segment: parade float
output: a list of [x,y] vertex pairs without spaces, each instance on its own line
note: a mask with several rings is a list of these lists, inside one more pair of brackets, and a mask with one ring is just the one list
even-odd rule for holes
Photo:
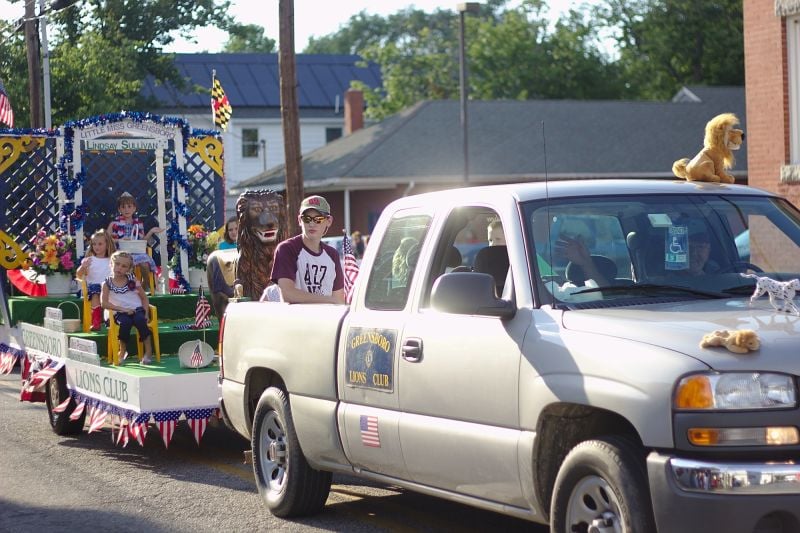
[[[125,112],[69,122],[54,130],[0,130],[0,298],[0,373],[9,373],[19,363],[22,380],[21,401],[45,402],[54,432],[65,435],[111,427],[116,442],[143,441],[149,426],[154,423],[167,446],[178,421],[185,419],[199,443],[208,421],[218,410],[218,367],[214,353],[218,338],[218,324],[202,291],[204,276],[190,277],[190,265],[200,263],[189,227],[219,228],[224,222],[223,146],[218,132],[191,129],[185,120],[146,113]],[[127,347],[128,358],[117,362],[109,340],[109,319],[97,332],[88,328],[87,309],[69,265],[84,256],[91,233],[106,227],[116,214],[116,199],[124,192],[136,196],[139,215],[148,226],[166,229],[147,250],[159,266],[150,287],[149,302],[158,314],[152,328],[157,360],[147,367],[139,363],[141,348],[132,334]],[[40,244],[36,260],[40,273],[48,264],[57,266],[45,277],[30,269],[36,240],[52,242],[61,255],[61,263]],[[66,285],[54,285],[57,277],[66,278]]]

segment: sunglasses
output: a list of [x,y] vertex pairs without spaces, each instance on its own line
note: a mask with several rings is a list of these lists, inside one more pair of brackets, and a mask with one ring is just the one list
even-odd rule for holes
[[328,219],[328,216],[323,215],[313,216],[303,215],[299,218],[305,223],[311,223],[312,221],[317,224],[321,224]]

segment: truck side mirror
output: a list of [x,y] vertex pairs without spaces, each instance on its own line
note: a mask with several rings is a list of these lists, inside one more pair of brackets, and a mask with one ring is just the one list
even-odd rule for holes
[[471,272],[452,272],[440,276],[435,282],[432,289],[431,300],[432,307],[439,311],[456,314],[493,316],[505,319],[513,318],[516,310],[512,302],[497,298],[495,294],[495,280],[490,274]]

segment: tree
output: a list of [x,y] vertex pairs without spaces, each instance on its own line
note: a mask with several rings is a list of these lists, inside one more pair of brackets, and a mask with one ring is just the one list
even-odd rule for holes
[[[591,22],[575,11],[552,28],[545,15],[546,4],[541,0],[526,0],[513,9],[504,9],[504,1],[482,6],[480,15],[465,17],[470,93],[473,99],[576,98],[614,98],[620,95],[622,88],[617,71],[606,56],[599,51],[597,34]],[[383,87],[372,89],[358,83],[353,84],[364,91],[368,114],[374,118],[381,118],[424,99],[457,98],[459,93],[459,77],[458,18],[454,13],[440,10],[427,17],[422,11],[407,11],[402,34],[392,36],[371,34],[369,40],[372,44],[358,51],[365,60],[374,62],[381,66]],[[350,35],[340,29],[339,36]],[[413,13],[417,18],[411,19],[408,15]]]
[[626,95],[635,98],[668,98],[684,85],[744,85],[743,16],[742,0],[705,0],[701,2],[694,0],[606,0],[606,4],[595,9],[594,18],[608,27],[614,29],[620,55],[618,62],[622,78],[627,82]]
[[227,53],[257,52],[264,53],[274,53],[276,50],[276,41],[264,35],[264,28],[257,25],[248,25],[235,23],[230,25],[227,29],[230,37],[224,46],[223,51]]
[[[70,8],[53,13],[48,20],[53,112],[53,124],[97,114],[117,112],[123,109],[149,109],[155,103],[146,101],[140,95],[145,80],[150,77],[157,83],[169,83],[179,88],[185,88],[185,83],[174,66],[173,56],[163,53],[163,47],[174,41],[176,35],[191,36],[193,28],[206,25],[227,27],[232,23],[227,14],[228,2],[217,3],[213,0],[154,0],[144,3],[132,0],[85,0]],[[17,127],[26,127],[29,122],[26,81],[28,77],[24,41],[9,24],[0,25],[0,76],[5,82],[14,106]]]

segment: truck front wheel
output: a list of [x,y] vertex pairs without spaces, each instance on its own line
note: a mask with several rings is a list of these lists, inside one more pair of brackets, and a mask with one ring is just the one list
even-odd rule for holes
[[559,470],[555,483],[550,515],[553,532],[585,531],[631,533],[655,531],[645,467],[644,453],[641,447],[624,437],[608,436],[601,439],[585,441],[574,447],[567,455]]
[[297,438],[286,393],[280,389],[271,386],[263,393],[258,403],[254,417],[252,436],[253,468],[257,486],[271,513],[279,517],[301,516],[315,513],[322,510],[329,495],[332,473],[319,471],[310,467],[303,454]]
[[59,435],[72,435],[81,433],[85,422],[85,412],[75,421],[70,420],[70,416],[74,410],[76,406],[74,399],[70,400],[69,404],[65,410],[59,413],[55,412],[54,409],[69,398],[69,391],[66,384],[66,377],[65,370],[62,368],[48,380],[46,387],[46,402],[49,420],[51,426],[54,432]]

